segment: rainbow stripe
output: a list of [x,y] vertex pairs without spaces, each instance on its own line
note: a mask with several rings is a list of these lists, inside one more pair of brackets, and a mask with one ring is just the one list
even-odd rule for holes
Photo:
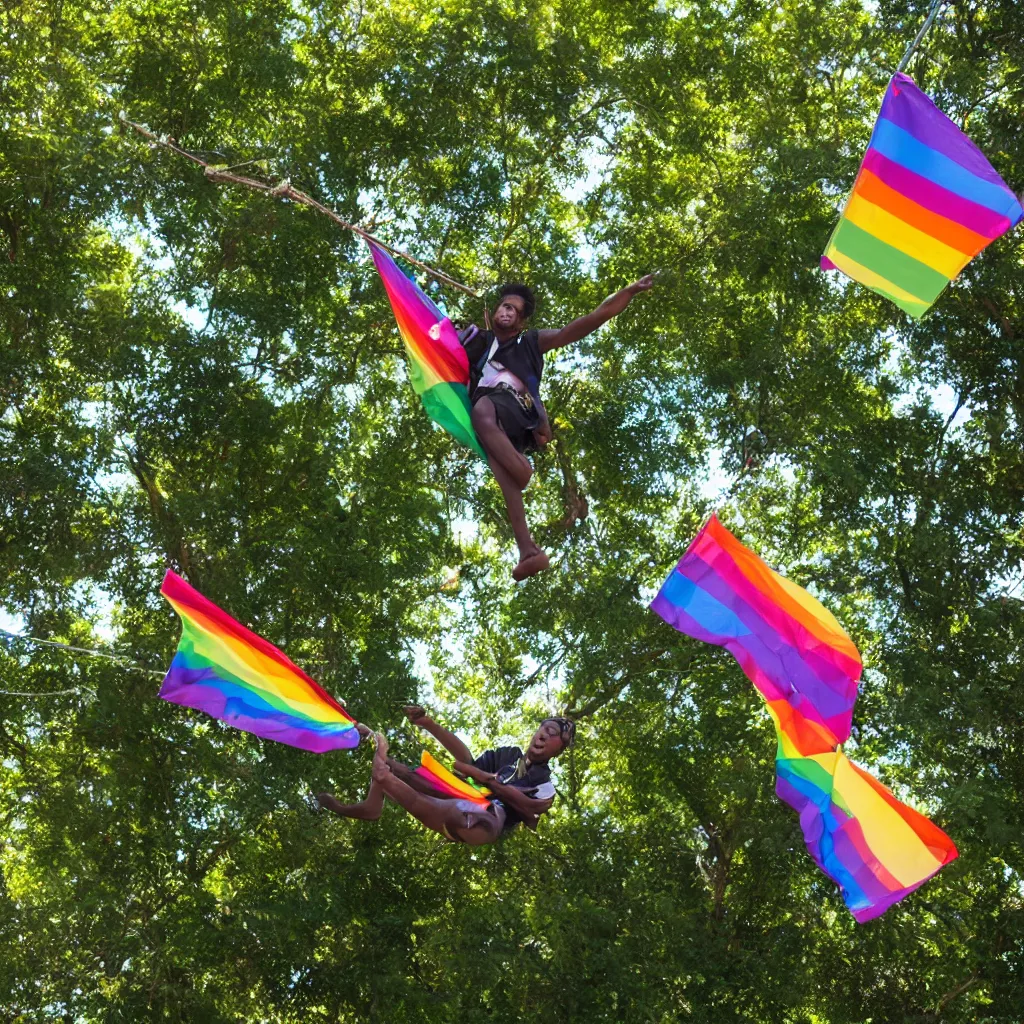
[[860,653],[831,613],[812,596],[778,574],[742,544],[713,516],[699,533],[650,606],[678,631],[729,650],[765,699],[778,736],[776,794],[797,811],[808,849],[816,863],[840,888],[845,903],[859,923],[877,916],[923,883],[958,855],[955,847],[945,834],[917,811],[897,800],[889,790],[847,759],[838,747],[848,736],[861,668]]
[[890,82],[869,145],[851,193],[820,263],[825,270],[837,269],[876,292],[887,297],[916,319],[922,317],[951,280],[955,279],[970,260],[1024,217],[1022,206],[980,150],[905,74],[896,74]]
[[340,704],[298,668],[279,649],[241,625],[170,570],[163,581],[161,592],[181,618],[183,635],[158,695],[167,701],[198,709],[239,729],[270,739],[314,752],[357,747],[360,739],[354,721]]
[[409,374],[415,391],[420,397],[428,416],[463,444],[485,458],[472,426],[470,417],[468,357],[451,323],[417,284],[402,272],[389,254],[379,246],[368,242],[375,265],[383,283],[408,355]]
[[485,809],[491,802],[487,799],[490,790],[473,782],[458,778],[427,752],[423,751],[421,758],[421,765],[414,772],[445,796],[469,800]]

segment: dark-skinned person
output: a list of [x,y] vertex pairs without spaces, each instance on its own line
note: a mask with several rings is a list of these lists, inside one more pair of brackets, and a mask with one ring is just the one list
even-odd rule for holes
[[648,274],[605,299],[596,309],[558,329],[531,329],[528,324],[536,306],[533,291],[524,284],[507,284],[501,287],[497,306],[487,320],[486,330],[470,324],[459,335],[469,358],[471,415],[472,423],[491,470],[501,488],[520,558],[512,574],[516,581],[524,580],[549,567],[549,558],[535,541],[527,524],[522,494],[534,471],[526,453],[541,448],[552,439],[552,428],[539,392],[545,354],[585,338],[625,309],[635,295],[651,289],[654,277]]
[[[474,802],[440,793],[408,766],[388,758],[388,742],[382,733],[377,733],[370,786],[364,801],[345,805],[329,792],[316,795],[319,805],[341,816],[373,821],[381,816],[385,796],[401,806],[418,820],[451,841],[477,846],[493,843],[521,823],[535,829],[540,816],[551,807],[555,794],[549,762],[573,743],[576,724],[564,717],[544,718],[523,751],[519,746],[491,748],[475,759],[465,741],[434,721],[418,704],[404,709],[410,721],[435,737],[455,759],[455,773],[485,785],[490,791],[486,809]],[[357,727],[363,737],[371,734],[368,727],[360,723]]]

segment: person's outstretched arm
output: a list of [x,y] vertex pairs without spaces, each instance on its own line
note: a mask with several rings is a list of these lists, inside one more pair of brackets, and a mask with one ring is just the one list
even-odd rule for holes
[[486,785],[494,796],[505,802],[525,818],[538,817],[549,809],[553,803],[553,797],[541,799],[532,798],[516,787],[498,782],[494,774],[486,772],[467,762],[458,762],[454,766],[456,773]]
[[423,708],[417,705],[413,705],[403,708],[410,722],[426,730],[438,740],[452,755],[456,761],[470,762],[474,759],[470,750],[463,740],[438,724],[426,714]]
[[544,353],[580,340],[592,333],[609,320],[623,311],[634,296],[651,288],[653,284],[653,275],[649,274],[607,298],[594,310],[590,313],[578,318],[559,330],[542,330],[538,332],[540,352]]

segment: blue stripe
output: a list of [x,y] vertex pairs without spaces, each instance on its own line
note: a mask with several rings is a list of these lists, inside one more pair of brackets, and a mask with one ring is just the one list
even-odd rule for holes
[[675,569],[671,574],[662,588],[660,593],[669,603],[690,615],[701,627],[726,639],[737,639],[751,635],[751,631],[735,613]]
[[317,721],[293,711],[289,712],[280,710],[263,699],[257,689],[226,679],[212,666],[203,669],[191,668],[179,652],[174,659],[159,696],[173,698],[179,687],[193,685],[222,694],[225,700],[224,716],[244,714],[253,718],[273,721],[323,736],[329,736],[343,733],[353,727],[348,723],[326,723]]
[[977,203],[1014,220],[1020,217],[1021,207],[1010,192],[976,176],[954,161],[923,143],[886,118],[878,118],[869,146],[896,163],[961,197]]
[[854,874],[837,856],[832,833],[840,826],[832,810],[831,795],[825,792],[798,773],[788,768],[787,760],[779,759],[776,763],[777,777],[787,783],[794,792],[814,806],[821,831],[816,840],[808,840],[809,825],[805,821],[804,808],[795,806],[780,794],[778,795],[797,810],[809,851],[812,844],[816,847],[816,857],[822,869],[840,888],[847,907],[853,909],[871,905],[871,900],[858,883]]

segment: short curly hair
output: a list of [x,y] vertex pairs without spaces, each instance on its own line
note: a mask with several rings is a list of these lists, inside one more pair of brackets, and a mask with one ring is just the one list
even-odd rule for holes
[[507,283],[501,287],[498,298],[501,299],[508,295],[514,295],[523,299],[524,304],[523,315],[524,319],[529,319],[534,313],[536,306],[536,302],[534,294],[530,287],[521,283]]

